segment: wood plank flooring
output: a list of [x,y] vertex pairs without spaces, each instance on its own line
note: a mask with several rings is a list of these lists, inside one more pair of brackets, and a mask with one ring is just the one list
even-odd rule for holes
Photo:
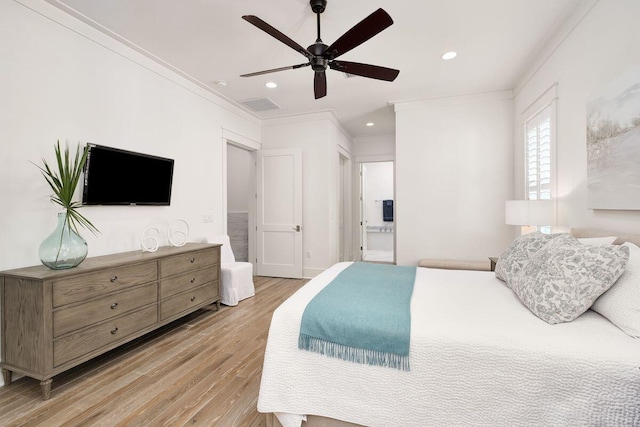
[[218,313],[214,307],[197,312],[53,378],[52,399],[42,402],[39,381],[24,377],[15,381],[9,386],[0,387],[0,426],[169,426],[195,425],[212,426],[266,426],[266,418],[256,410],[264,352],[271,316],[276,307],[304,284],[306,280],[255,277],[256,296],[240,302],[236,307],[222,306]]

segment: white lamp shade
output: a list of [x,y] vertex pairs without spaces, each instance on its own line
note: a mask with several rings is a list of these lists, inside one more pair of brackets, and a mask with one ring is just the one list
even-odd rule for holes
[[545,226],[554,225],[555,222],[554,201],[550,200],[512,200],[505,202],[505,223],[509,225],[534,226]]

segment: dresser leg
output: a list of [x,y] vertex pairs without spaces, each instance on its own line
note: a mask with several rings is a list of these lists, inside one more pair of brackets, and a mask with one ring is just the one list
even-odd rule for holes
[[40,386],[41,384],[42,398],[43,400],[47,400],[50,398],[51,390],[52,378],[51,378],[41,381]]
[[220,309],[220,307],[221,303],[219,299],[217,302],[216,300],[216,308],[218,312]]
[[5,385],[10,385],[12,381],[12,371],[8,370],[9,369],[2,368],[2,372],[3,380]]

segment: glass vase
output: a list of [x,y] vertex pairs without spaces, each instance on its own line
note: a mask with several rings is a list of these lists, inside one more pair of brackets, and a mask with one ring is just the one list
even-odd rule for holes
[[52,269],[67,269],[75,267],[81,263],[86,257],[88,252],[88,246],[85,240],[70,227],[67,221],[67,216],[65,211],[58,214],[58,223],[56,229],[41,244],[39,248],[39,256],[43,264]]

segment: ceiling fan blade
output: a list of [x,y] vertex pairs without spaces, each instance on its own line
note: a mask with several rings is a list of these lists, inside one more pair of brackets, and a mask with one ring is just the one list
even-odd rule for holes
[[326,96],[327,92],[327,88],[326,75],[325,71],[314,72],[314,88],[315,100]]
[[331,61],[328,66],[334,70],[369,78],[388,81],[394,81],[400,71],[395,69],[372,65],[345,61]]
[[386,11],[380,8],[364,19],[349,30],[344,34],[330,46],[325,51],[325,58],[331,59],[336,58],[358,46],[393,24],[393,21]]
[[251,15],[246,15],[241,18],[257,27],[286,45],[297,51],[306,57],[310,59],[312,56],[306,49],[281,32],[270,25],[261,19],[255,16]]
[[306,63],[302,64],[297,64],[297,65],[281,67],[267,70],[240,75],[240,77],[249,77],[266,74],[276,72],[294,69],[300,68],[312,65],[309,63]]

